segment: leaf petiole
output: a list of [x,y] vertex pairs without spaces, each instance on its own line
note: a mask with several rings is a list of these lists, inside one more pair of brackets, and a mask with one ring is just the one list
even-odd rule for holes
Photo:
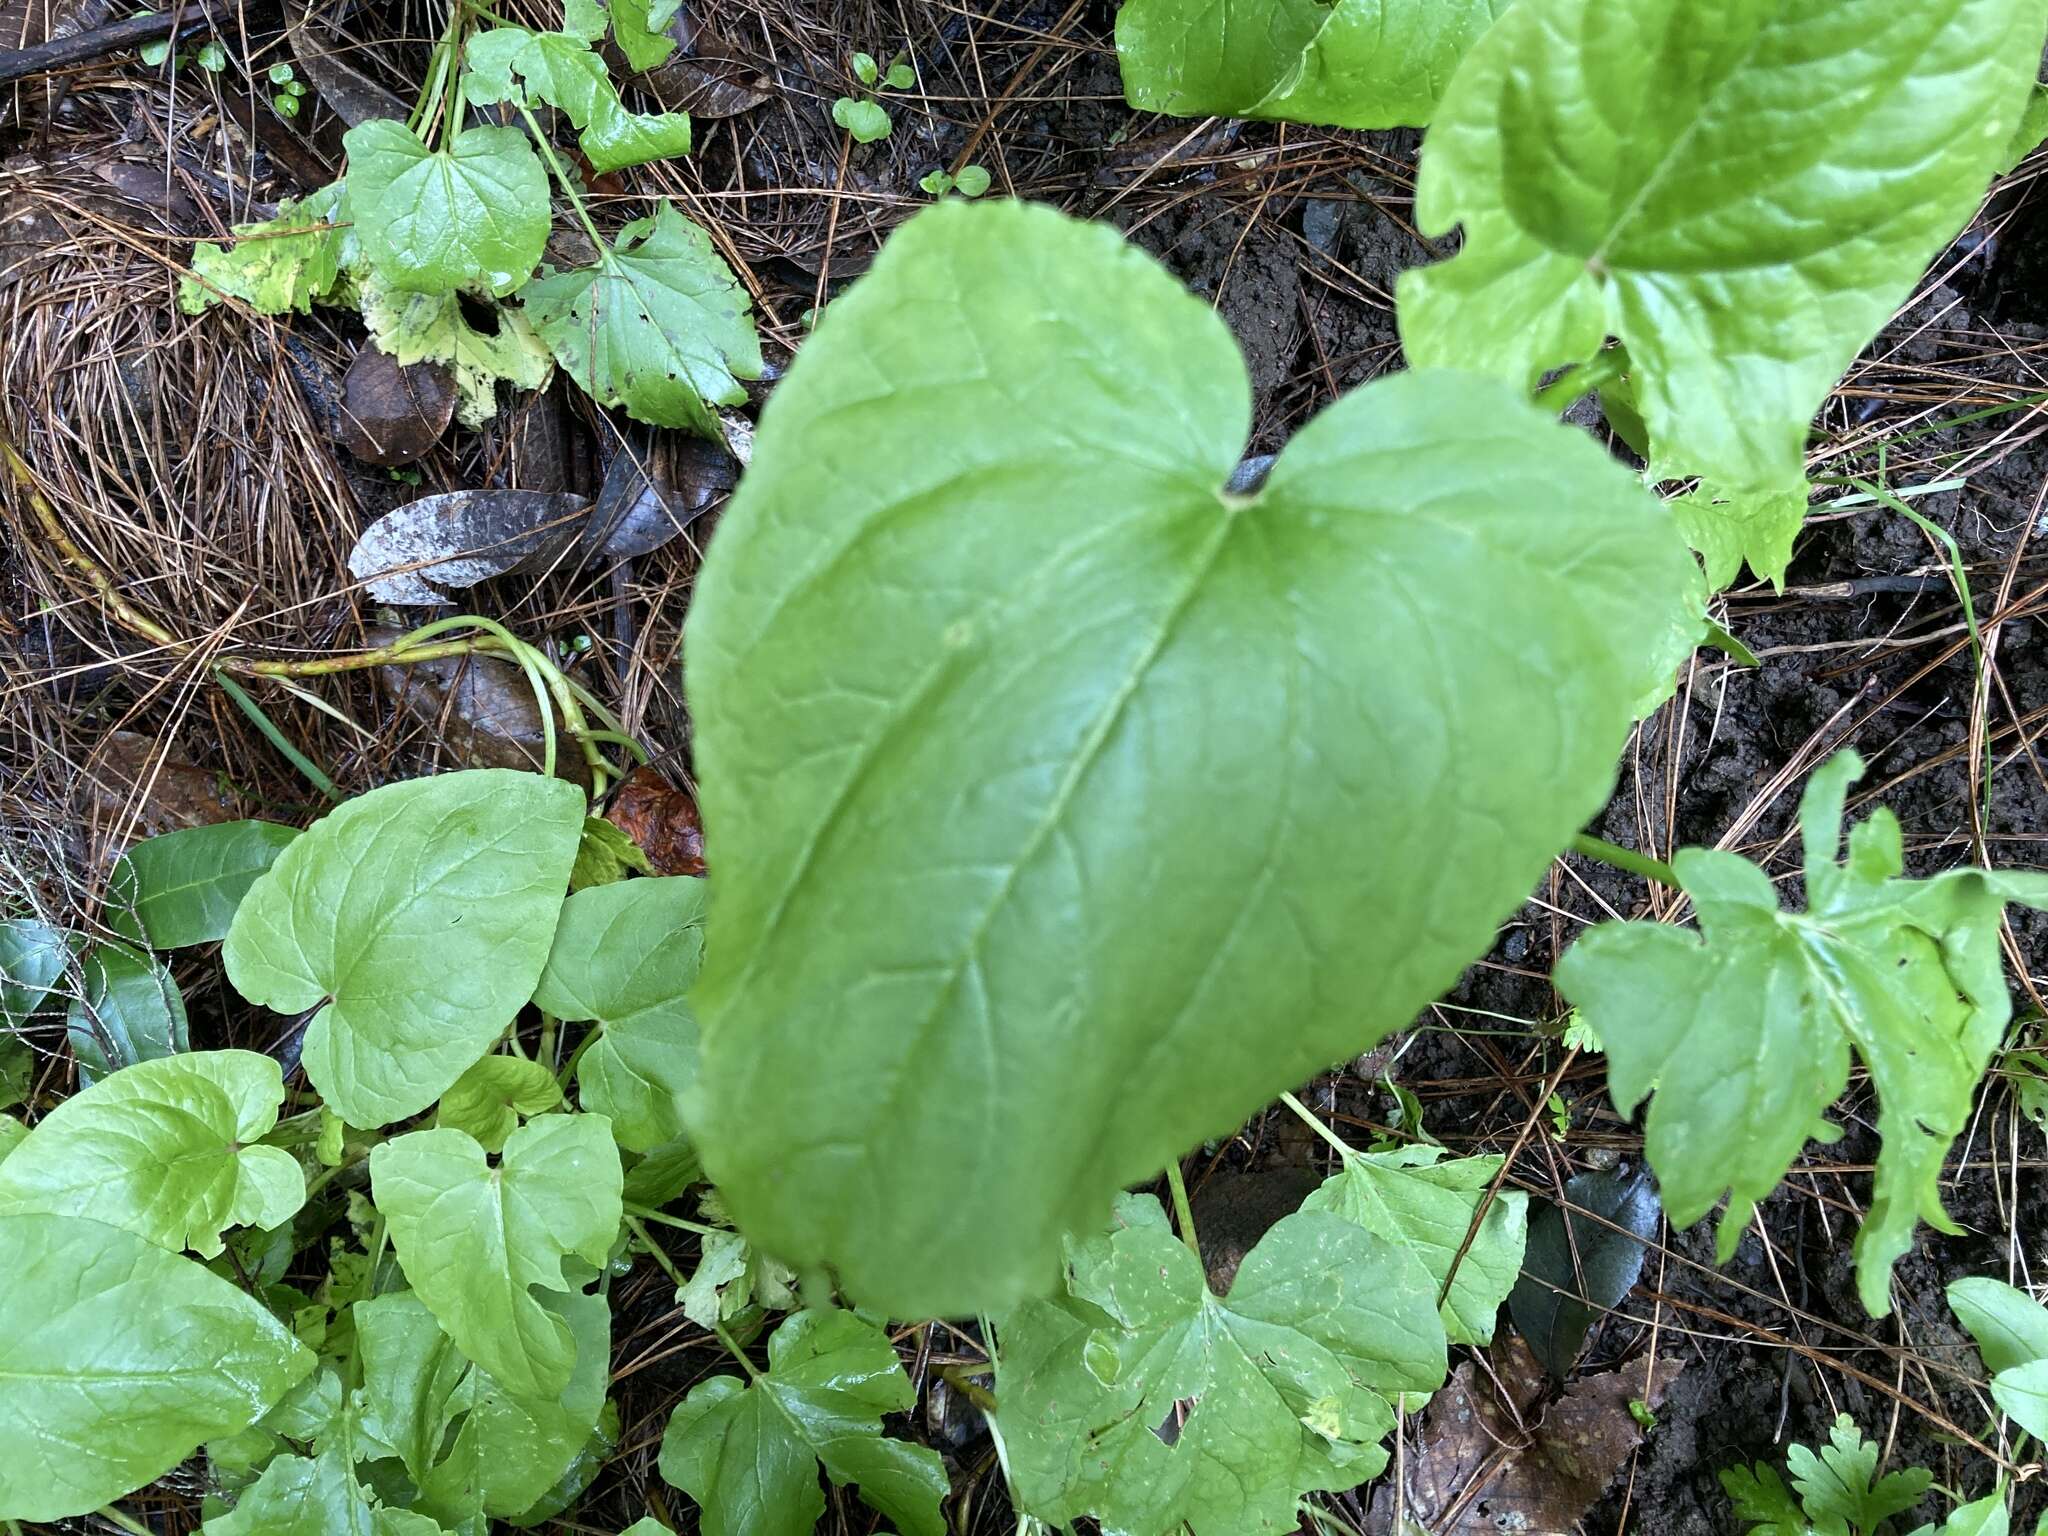
[[1600,838],[1582,833],[1573,838],[1569,850],[1617,869],[1677,890],[1682,888],[1677,876],[1668,864]]
[[1166,1175],[1173,1203],[1176,1220],[1182,1239],[1200,1264],[1202,1257],[1189,1199],[1179,1164],[1176,1160],[1166,1166]]

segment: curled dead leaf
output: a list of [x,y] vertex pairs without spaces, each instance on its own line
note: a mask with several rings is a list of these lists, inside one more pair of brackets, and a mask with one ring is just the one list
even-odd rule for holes
[[706,869],[702,828],[695,800],[684,791],[672,787],[656,770],[643,766],[635,769],[614,796],[605,818],[626,833],[647,856],[657,875],[703,875]]

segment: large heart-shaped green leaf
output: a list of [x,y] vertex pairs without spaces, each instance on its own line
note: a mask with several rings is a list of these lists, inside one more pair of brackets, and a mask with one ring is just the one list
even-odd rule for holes
[[1508,0],[1126,0],[1116,17],[1116,43],[1126,97],[1137,108],[1186,116],[1218,115],[1287,120],[1353,128],[1426,124],[1462,56],[1506,7]]
[[312,1369],[316,1358],[265,1310],[227,1281],[131,1232],[75,1214],[0,1214],[0,1495],[0,1519],[48,1521],[83,1515],[159,1477],[203,1442],[245,1429]]
[[548,177],[522,130],[501,126],[467,127],[442,150],[430,150],[404,123],[374,119],[350,129],[343,138],[349,157],[346,202],[370,265],[397,288],[430,293],[466,288],[503,296],[524,284],[541,256],[551,219]]
[[599,1020],[600,1036],[583,1050],[576,1075],[582,1108],[607,1116],[622,1147],[645,1153],[683,1134],[680,1101],[697,1070],[698,1036],[696,1020],[685,998],[702,965],[705,881],[679,876],[618,882],[577,892],[566,901],[547,966],[535,991],[535,1005],[565,1020]]
[[1808,423],[1845,367],[1911,291],[1932,255],[1968,220],[2018,122],[2041,55],[2045,15],[2037,0],[1950,0],[1910,6],[1875,0],[1519,0],[1472,50],[1445,95],[1423,149],[1415,218],[1426,235],[1464,225],[1464,245],[1448,262],[1402,274],[1397,295],[1402,342],[1416,365],[1470,367],[1525,385],[1549,368],[1589,360],[1611,334],[1626,341],[1656,475],[1711,474],[1730,486],[1797,487]]
[[513,1395],[547,1399],[561,1392],[571,1379],[577,1352],[571,1330],[533,1297],[531,1287],[570,1291],[561,1264],[571,1253],[601,1267],[620,1225],[622,1208],[620,1157],[603,1116],[554,1114],[538,1116],[511,1134],[495,1167],[475,1139],[451,1128],[414,1132],[377,1146],[370,1161],[376,1207],[388,1219],[393,1247],[417,1295],[466,1355]]
[[708,1170],[751,1237],[785,1259],[833,1262],[852,1296],[899,1316],[989,1309],[1053,1283],[1063,1234],[1098,1227],[1115,1190],[1410,1018],[1457,976],[1606,795],[1629,724],[1691,644],[1698,575],[1666,514],[1600,449],[1496,382],[1450,374],[1394,376],[1346,398],[1302,430],[1256,495],[1225,493],[1251,417],[1247,376],[1223,322],[1112,230],[1022,205],[950,203],[919,216],[819,328],[766,410],[753,462],[701,572],[686,642],[706,830],[721,854],[697,1008],[704,1056],[690,1112]]
[[221,1228],[240,1224],[274,1229],[299,1209],[305,1198],[304,1176],[295,1158],[280,1148],[255,1145],[274,1125],[284,1092],[280,1066],[270,1057],[242,1049],[183,1054],[139,1063],[100,1080],[52,1109],[0,1169],[0,1214],[29,1211],[85,1216],[124,1228],[174,1252],[190,1246],[209,1258],[222,1252]]
[[290,1014],[319,1007],[306,1030],[303,1058],[308,1077],[348,1124],[370,1129],[419,1112],[440,1097],[487,1049],[531,995],[545,961],[580,834],[584,807],[581,795],[564,781],[508,770],[461,771],[382,787],[341,805],[297,840],[245,896],[222,952],[230,979],[247,1000]]

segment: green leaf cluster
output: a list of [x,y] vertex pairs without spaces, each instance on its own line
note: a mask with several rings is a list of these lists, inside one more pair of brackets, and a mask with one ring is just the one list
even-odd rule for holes
[[[455,372],[464,425],[479,426],[494,413],[497,384],[538,389],[558,364],[596,398],[649,423],[723,436],[711,404],[736,404],[763,368],[745,293],[706,236],[667,201],[607,241],[592,222],[580,182],[554,146],[542,117],[558,111],[573,126],[583,159],[597,175],[690,151],[691,123],[686,113],[639,113],[625,106],[596,47],[608,23],[631,68],[649,68],[676,46],[663,31],[676,8],[616,2],[608,15],[591,0],[579,0],[558,32],[496,24],[461,41],[458,12],[413,122],[374,118],[347,131],[348,175],[262,222],[236,227],[234,244],[199,243],[180,300],[192,314],[229,298],[260,314],[307,313],[316,302],[360,309],[376,345],[401,363],[438,362]],[[559,270],[541,265],[554,222],[552,181],[597,251],[592,265]],[[509,107],[518,121],[429,130],[437,102],[461,117],[464,103]],[[492,323],[474,326],[462,311],[463,299],[488,311]]]

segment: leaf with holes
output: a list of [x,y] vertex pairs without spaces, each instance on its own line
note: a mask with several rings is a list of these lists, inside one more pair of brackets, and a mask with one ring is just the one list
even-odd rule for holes
[[1110,1235],[1069,1244],[1067,1291],[1057,1302],[1027,1302],[998,1325],[997,1413],[1014,1488],[1025,1512],[1059,1526],[1089,1515],[1111,1530],[1163,1534],[1185,1523],[1197,1534],[1288,1529],[1302,1493],[1353,1488],[1385,1467],[1395,1396],[1434,1392],[1446,1374],[1446,1342],[1432,1287],[1414,1284],[1412,1256],[1329,1211],[1300,1211],[1280,1219],[1245,1257],[1226,1297],[1212,1293],[1194,1253],[1168,1229],[1157,1201],[1150,1196],[1126,1196]]
[[1841,1133],[1823,1114],[1847,1085],[1852,1047],[1871,1074],[1878,1093],[1880,1149],[1869,1211],[1854,1243],[1860,1298],[1873,1316],[1888,1314],[1890,1267],[1909,1248],[1918,1217],[1946,1232],[1959,1231],[1942,1210],[1938,1186],[1944,1155],[1969,1118],[1974,1089],[1990,1063],[2012,1012],[1999,951],[2000,918],[2007,901],[2048,909],[2048,874],[1959,868],[1927,880],[1904,880],[1900,824],[1882,807],[1849,833],[1847,861],[1836,863],[1846,789],[1862,772],[1861,758],[1845,750],[1816,771],[1800,805],[1807,911],[1782,911],[1769,875],[1733,853],[1686,848],[1671,863],[1700,916],[1700,934],[1653,922],[1603,924],[1583,936],[1556,964],[1554,984],[1584,1014],[1606,1045],[1611,1094],[1624,1115],[1654,1091],[1647,1121],[1647,1148],[1670,1219],[1682,1226],[1699,1220],[1727,1193],[1717,1246],[1721,1262],[1731,1256],[1759,1201],[1776,1186],[1810,1137],[1833,1142]]
[[855,1485],[864,1501],[887,1517],[904,1536],[945,1536],[940,1502],[949,1489],[945,1467],[936,1451],[883,1435],[881,1416],[910,1409],[917,1396],[884,1331],[853,1313],[806,1311],[787,1320],[769,1340],[769,1369],[744,1381],[726,1374],[698,1382],[673,1414],[662,1439],[658,1468],[663,1478],[698,1502],[704,1536],[808,1536],[826,1508],[818,1477],[821,1465],[837,1486]]
[[688,428],[716,440],[722,433],[710,404],[734,405],[746,399],[740,380],[760,377],[763,366],[746,293],[702,230],[663,201],[653,218],[628,223],[611,246],[601,247],[596,265],[543,277],[530,284],[522,298],[529,316],[563,368],[603,406],[623,406],[634,418],[659,426]]
[[1508,0],[1127,0],[1116,17],[1116,45],[1126,98],[1134,108],[1186,117],[1229,116],[1365,129],[1426,124],[1461,58],[1507,6]]
[[1344,398],[1301,431],[1255,496],[1225,492],[1251,418],[1249,382],[1225,323],[1113,230],[1025,204],[949,201],[916,215],[807,343],[766,410],[751,465],[713,540],[694,595],[685,649],[706,829],[722,869],[697,988],[703,1063],[688,1113],[708,1170],[749,1238],[797,1267],[830,1262],[854,1299],[899,1317],[992,1310],[1051,1284],[1064,1233],[1098,1227],[1116,1190],[1396,1027],[1449,985],[1607,794],[1631,719],[1667,685],[1697,631],[1698,571],[1668,519],[1625,468],[1494,381],[1437,373],[1386,377]]

